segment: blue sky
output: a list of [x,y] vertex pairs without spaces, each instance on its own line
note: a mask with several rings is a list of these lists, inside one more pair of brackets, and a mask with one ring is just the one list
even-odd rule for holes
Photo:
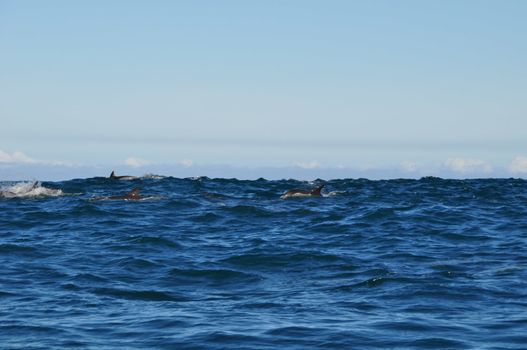
[[176,176],[206,175],[248,177],[257,175],[259,169],[270,177],[416,177],[427,175],[454,177],[527,176],[527,68],[527,1],[514,1],[117,1],[0,1],[0,178],[65,178],[96,174],[104,175],[112,169],[135,174],[156,171]]

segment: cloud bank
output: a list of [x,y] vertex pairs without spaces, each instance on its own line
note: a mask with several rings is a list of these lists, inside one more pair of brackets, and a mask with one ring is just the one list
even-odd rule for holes
[[2,150],[0,150],[0,163],[11,164],[26,164],[37,163],[37,161],[31,158],[22,152],[18,151],[16,151],[11,154]]
[[0,149],[0,180],[24,180],[29,179],[52,180],[65,180],[73,178],[83,178],[99,176],[106,176],[111,170],[132,175],[140,176],[146,173],[179,177],[187,177],[200,176],[251,179],[263,178],[272,179],[294,178],[303,180],[322,179],[351,178],[386,179],[395,178],[419,178],[425,176],[436,176],[446,178],[527,177],[527,157],[518,155],[508,163],[499,166],[495,166],[481,159],[457,157],[449,158],[442,162],[422,164],[418,162],[408,161],[391,165],[387,164],[375,167],[364,167],[328,166],[317,161],[295,162],[287,166],[259,167],[247,167],[224,164],[201,164],[189,159],[185,159],[171,163],[160,163],[136,157],[131,156],[119,162],[103,164],[75,164],[59,161],[52,161],[37,159],[21,151],[8,152]]
[[41,160],[33,158],[20,151],[15,151],[11,153],[7,152],[3,150],[0,150],[0,164],[9,165],[35,164],[54,166],[66,166],[71,167],[80,165],[72,163],[63,161],[51,160]]
[[322,166],[319,162],[315,161],[311,161],[309,162],[297,162],[293,163],[294,165],[295,166],[304,169],[315,169],[322,168]]
[[488,174],[492,173],[493,169],[491,165],[487,163],[482,160],[476,159],[452,158],[450,158],[445,161],[444,166],[451,171],[455,173],[466,174],[472,174],[476,173],[483,174]]
[[195,164],[194,163],[192,160],[188,159],[184,159],[179,162],[179,164],[187,168],[191,167]]
[[527,173],[527,157],[520,156],[516,156],[510,164],[508,168],[509,171],[513,174],[523,174]]
[[124,164],[130,167],[136,168],[145,166],[150,164],[152,163],[148,161],[140,158],[133,157],[129,157],[125,159]]

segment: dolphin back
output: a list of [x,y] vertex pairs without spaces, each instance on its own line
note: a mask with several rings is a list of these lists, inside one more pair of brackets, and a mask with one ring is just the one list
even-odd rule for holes
[[322,196],[321,191],[324,186],[325,185],[322,185],[320,186],[315,189],[311,191],[311,195],[318,196]]
[[132,191],[127,194],[127,196],[134,197],[139,197],[140,195],[140,188],[134,188]]

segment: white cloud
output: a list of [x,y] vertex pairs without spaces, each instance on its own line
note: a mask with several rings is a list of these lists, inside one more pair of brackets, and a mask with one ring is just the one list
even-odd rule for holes
[[40,165],[53,166],[61,166],[70,167],[81,166],[79,164],[68,162],[52,160],[40,160],[32,158],[20,151],[16,151],[11,154],[0,149],[0,163],[17,165],[28,164]]
[[124,162],[125,165],[136,168],[136,167],[140,167],[145,166],[150,164],[150,162],[146,160],[139,158],[132,157],[128,157]]
[[416,172],[418,169],[418,167],[416,163],[415,162],[405,161],[400,164],[401,169],[406,172]]
[[316,169],[321,168],[321,164],[319,162],[315,161],[310,161],[312,162],[295,162],[294,165],[303,169]]
[[452,158],[448,158],[444,164],[445,167],[454,172],[466,174],[467,173],[471,173],[478,172],[489,173],[493,171],[492,166],[482,160],[476,159]]
[[31,158],[22,152],[18,151],[16,151],[11,154],[8,153],[4,151],[0,150],[0,163],[19,164],[26,164],[37,163],[37,161]]
[[521,173],[527,173],[527,157],[520,156],[516,156],[510,164],[508,168],[511,173],[516,173],[514,174]]
[[178,163],[181,165],[188,168],[189,167],[193,166],[193,161],[189,159],[185,159],[183,160],[182,160]]

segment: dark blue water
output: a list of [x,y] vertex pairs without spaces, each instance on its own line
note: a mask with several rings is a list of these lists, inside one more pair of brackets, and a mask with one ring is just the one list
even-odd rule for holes
[[[527,181],[511,179],[465,180],[436,179],[375,181],[361,180],[328,180],[323,198],[280,199],[280,194],[293,187],[312,188],[315,184],[293,181],[164,178],[119,181],[97,178],[42,184],[43,188],[62,190],[62,194],[27,196],[7,196],[9,184],[3,183],[4,196],[0,200],[0,348],[5,349],[481,349],[527,349]],[[146,201],[92,200],[125,193],[135,187],[141,187]]]

